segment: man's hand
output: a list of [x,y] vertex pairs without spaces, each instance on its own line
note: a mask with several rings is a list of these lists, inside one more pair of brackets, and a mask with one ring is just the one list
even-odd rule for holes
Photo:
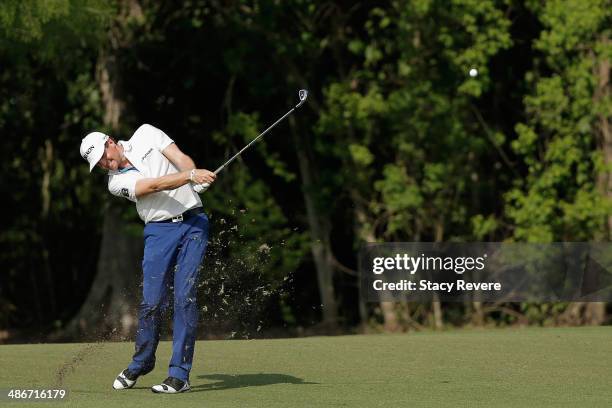
[[192,184],[202,184],[206,183],[211,184],[216,180],[216,174],[206,169],[195,169],[191,171],[190,177]]
[[172,143],[163,150],[162,152],[174,166],[178,168],[180,172],[189,171],[188,180],[193,186],[194,190],[198,193],[205,191],[216,179],[216,175],[211,171],[204,169],[196,169],[193,161],[189,156],[185,154],[173,143]]

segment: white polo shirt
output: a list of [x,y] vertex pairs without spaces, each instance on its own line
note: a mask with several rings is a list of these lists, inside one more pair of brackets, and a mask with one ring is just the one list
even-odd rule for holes
[[155,178],[178,172],[178,169],[161,153],[164,149],[174,142],[162,131],[148,124],[144,124],[138,128],[129,141],[118,141],[124,147],[124,154],[134,167],[109,172],[108,189],[114,195],[126,198],[136,203],[137,212],[142,220],[146,223],[153,221],[160,221],[169,219],[190,209],[203,206],[199,196],[194,190],[190,182],[176,189],[153,193],[137,198],[135,192],[136,181],[145,178]]

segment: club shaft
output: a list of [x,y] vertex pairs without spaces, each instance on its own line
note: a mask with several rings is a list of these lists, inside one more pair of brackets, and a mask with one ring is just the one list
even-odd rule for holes
[[223,164],[214,171],[214,174],[217,174],[227,166],[234,160],[243,152],[262,137],[275,126],[284,119],[288,116],[295,110],[297,106],[291,109],[284,115],[266,129],[258,136],[245,146],[238,152]]

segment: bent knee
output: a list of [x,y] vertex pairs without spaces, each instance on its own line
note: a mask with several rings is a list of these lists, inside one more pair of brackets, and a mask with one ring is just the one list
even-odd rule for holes
[[168,306],[167,302],[159,301],[155,301],[151,302],[142,302],[139,307],[142,314],[149,315],[157,315],[166,310]]

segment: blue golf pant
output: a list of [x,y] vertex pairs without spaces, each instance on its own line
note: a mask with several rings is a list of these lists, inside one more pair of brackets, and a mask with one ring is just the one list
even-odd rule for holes
[[136,338],[135,353],[128,369],[138,375],[143,375],[153,370],[156,359],[155,355],[160,336],[161,315],[169,305],[170,287],[174,286],[173,351],[169,366],[169,376],[185,381],[189,379],[189,375],[192,365],[198,317],[198,308],[196,303],[198,274],[206,249],[208,238],[208,217],[203,212],[181,222],[147,223],[144,229],[143,286],[143,298],[139,311],[139,320]]

